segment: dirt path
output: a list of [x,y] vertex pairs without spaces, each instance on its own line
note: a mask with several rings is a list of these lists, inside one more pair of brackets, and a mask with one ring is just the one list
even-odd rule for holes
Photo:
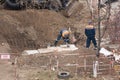
[[11,65],[11,63],[7,61],[3,60],[5,61],[1,60],[0,61],[0,80],[16,80],[15,77],[15,66]]

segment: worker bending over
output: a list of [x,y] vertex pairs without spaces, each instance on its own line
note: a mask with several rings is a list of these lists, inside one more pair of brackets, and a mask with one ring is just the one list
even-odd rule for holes
[[60,31],[57,38],[54,43],[54,46],[56,46],[59,40],[63,39],[66,44],[69,44],[70,42],[69,38],[70,34],[70,31],[65,29],[61,30]]

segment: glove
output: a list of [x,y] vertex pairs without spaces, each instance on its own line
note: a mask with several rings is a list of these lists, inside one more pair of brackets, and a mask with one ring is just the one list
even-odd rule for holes
[[69,39],[64,39],[65,44],[66,43],[69,43],[70,42]]

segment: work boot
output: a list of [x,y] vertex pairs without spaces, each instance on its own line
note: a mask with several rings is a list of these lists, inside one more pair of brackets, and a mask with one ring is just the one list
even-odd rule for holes
[[98,46],[94,47],[94,51],[95,50],[99,49],[96,47]]
[[54,44],[54,46],[57,46],[58,41],[55,41]]

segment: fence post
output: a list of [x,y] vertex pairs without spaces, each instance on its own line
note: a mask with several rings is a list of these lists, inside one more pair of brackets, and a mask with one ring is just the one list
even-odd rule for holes
[[98,70],[97,72],[98,66],[98,61],[94,61],[96,62],[93,62],[93,77],[96,78],[97,78]]

